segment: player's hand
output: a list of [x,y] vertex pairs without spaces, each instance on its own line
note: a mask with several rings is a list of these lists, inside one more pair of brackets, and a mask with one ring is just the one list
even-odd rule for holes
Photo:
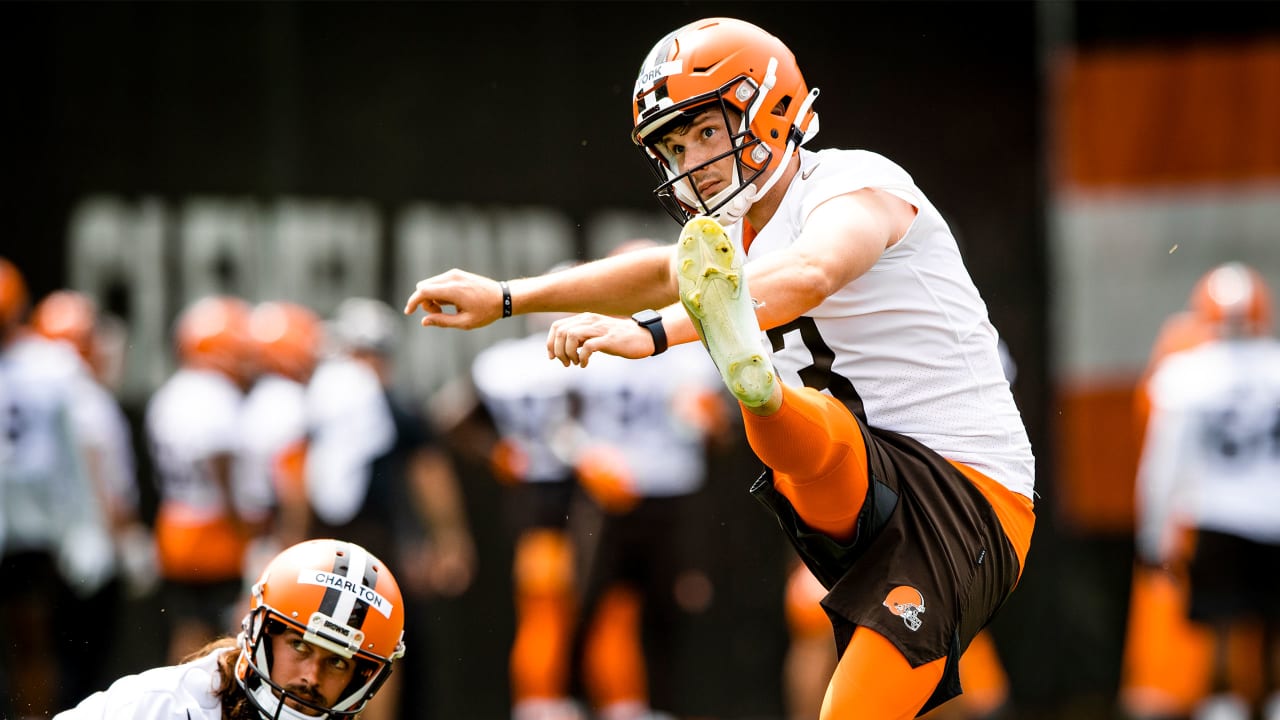
[[653,354],[654,346],[651,334],[630,318],[621,318],[593,313],[581,313],[557,321],[551,326],[547,341],[548,357],[559,360],[565,367],[574,364],[586,367],[592,354],[599,352],[631,359],[645,358]]
[[[455,268],[444,273],[419,281],[414,292],[409,297],[403,312],[408,316],[420,308],[425,314],[420,322],[423,327],[435,326],[463,329],[475,329],[489,324],[501,317],[503,298],[501,287],[496,280]],[[452,308],[454,312],[446,312],[445,308]]]

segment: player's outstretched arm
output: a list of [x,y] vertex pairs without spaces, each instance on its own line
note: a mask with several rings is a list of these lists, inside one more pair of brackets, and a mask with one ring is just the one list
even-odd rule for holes
[[[674,252],[671,246],[659,246],[602,259],[556,272],[508,281],[512,314],[544,312],[591,312],[627,316],[639,310],[667,306],[676,300],[675,279],[669,268]],[[504,297],[501,282],[457,268],[419,281],[405,306],[405,314],[423,310],[421,325],[467,329],[483,327],[503,316]]]

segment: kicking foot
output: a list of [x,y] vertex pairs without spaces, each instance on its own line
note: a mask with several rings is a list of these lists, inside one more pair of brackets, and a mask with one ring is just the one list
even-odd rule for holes
[[687,222],[681,233],[676,259],[680,298],[698,334],[717,366],[728,389],[742,403],[751,409],[763,406],[774,396],[777,383],[772,366],[765,349],[753,302],[748,291],[739,253],[720,224],[712,218],[699,216]]

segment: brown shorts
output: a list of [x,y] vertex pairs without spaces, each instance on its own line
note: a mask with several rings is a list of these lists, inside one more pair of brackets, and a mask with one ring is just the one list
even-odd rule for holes
[[868,490],[852,541],[844,545],[806,527],[787,499],[773,487],[771,471],[766,470],[750,492],[772,511],[807,566],[829,591],[822,603],[832,623],[839,654],[843,654],[858,626],[868,627],[890,640],[915,668],[946,656],[944,675],[922,713],[961,693],[957,663],[973,637],[995,616],[1020,576],[1020,561],[988,499],[958,468],[922,444],[900,434],[869,428],[859,420],[868,452]]
[[1280,623],[1280,544],[1261,543],[1238,535],[1210,530],[1199,530],[1195,550],[1189,566],[1190,586],[1189,616],[1191,620],[1204,623],[1225,622],[1255,618],[1271,623]]

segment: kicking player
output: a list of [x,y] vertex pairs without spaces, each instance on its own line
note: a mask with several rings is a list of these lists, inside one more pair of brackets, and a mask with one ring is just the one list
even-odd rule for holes
[[653,46],[635,83],[632,139],[661,177],[657,198],[685,226],[676,244],[595,261],[560,273],[502,282],[456,269],[423,279],[407,300],[405,311],[424,310],[423,326],[475,328],[515,312],[584,311],[552,326],[547,353],[565,364],[587,365],[596,351],[635,359],[662,352],[671,343],[702,341],[741,407],[749,443],[767,469],[751,490],[772,513],[828,593],[822,603],[834,625],[840,656],[822,710],[822,718],[908,719],[960,693],[958,662],[967,645],[1006,601],[1022,572],[1033,528],[1034,457],[1001,365],[995,331],[945,221],[904,169],[872,151],[801,149],[818,131],[814,100],[790,50],[770,33],[740,20],[710,17],[677,29]]

